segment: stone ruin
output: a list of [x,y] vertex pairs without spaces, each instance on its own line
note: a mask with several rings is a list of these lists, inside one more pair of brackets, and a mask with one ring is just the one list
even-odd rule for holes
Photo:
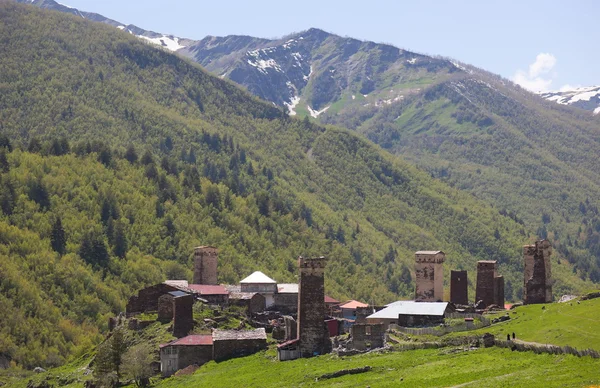
[[331,350],[331,343],[326,325],[324,319],[326,312],[324,300],[325,296],[324,287],[324,273],[326,262],[326,257],[308,258],[299,257],[298,262],[300,273],[298,311],[298,352],[300,357],[307,357],[329,353]]
[[173,335],[179,338],[187,336],[194,326],[193,315],[193,306],[194,300],[193,295],[191,295],[181,291],[175,291],[161,296],[158,301],[158,320],[162,323],[167,323],[173,320]]
[[539,240],[533,245],[527,245],[523,246],[524,263],[524,281],[523,298],[524,304],[549,303],[553,301],[552,292],[551,267],[550,258],[552,254],[552,246],[548,240]]
[[493,260],[486,260],[482,261],[478,261],[477,272],[476,297],[476,304],[478,308],[486,308],[492,305],[495,305],[501,308],[504,308],[504,280],[503,276],[497,274],[497,261]]
[[445,254],[441,251],[419,251],[415,253],[415,272],[416,278],[415,301],[435,302],[443,300],[443,264],[445,260]]
[[217,285],[217,273],[218,251],[217,247],[207,246],[199,246],[194,249],[194,265],[193,284]]
[[378,324],[355,324],[351,327],[350,332],[352,339],[351,348],[361,351],[384,347],[385,343],[385,337],[386,329],[384,323]]
[[468,305],[468,279],[466,270],[451,270],[450,295],[450,302],[456,305]]

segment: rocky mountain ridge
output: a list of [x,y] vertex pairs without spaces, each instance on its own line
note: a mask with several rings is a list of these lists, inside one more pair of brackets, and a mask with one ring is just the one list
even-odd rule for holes
[[547,92],[540,92],[539,95],[544,98],[550,101],[554,101],[559,104],[568,105],[591,111],[595,114],[600,114],[600,86],[592,86],[590,87],[582,87],[564,90]]

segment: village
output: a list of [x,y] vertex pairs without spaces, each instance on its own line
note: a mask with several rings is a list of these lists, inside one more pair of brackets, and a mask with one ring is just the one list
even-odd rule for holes
[[[190,366],[198,367],[212,360],[218,361],[249,355],[267,348],[269,334],[277,343],[278,360],[283,361],[335,352],[353,354],[385,347],[391,331],[410,333],[431,330],[467,331],[489,325],[485,313],[505,309],[503,276],[498,274],[497,261],[481,261],[477,262],[475,302],[471,304],[468,295],[468,270],[452,270],[450,274],[450,301],[443,301],[444,270],[445,253],[441,251],[419,251],[415,253],[415,300],[394,301],[382,306],[373,306],[354,300],[342,303],[326,295],[324,282],[327,257],[298,258],[299,283],[278,283],[260,271],[254,272],[235,285],[222,285],[217,282],[218,248],[210,246],[200,246],[194,249],[193,282],[174,279],[139,290],[137,294],[130,297],[126,307],[125,316],[111,318],[108,325],[111,331],[126,320],[130,329],[139,330],[155,322],[138,318],[148,314],[155,314],[161,323],[169,323],[175,340],[160,345],[160,372],[164,378]],[[552,303],[552,286],[550,258],[553,250],[549,241],[541,240],[523,247],[524,272],[523,304]],[[195,303],[217,310],[232,306],[239,308],[248,319],[253,329],[222,329],[214,326],[209,333],[197,334],[193,312]],[[443,321],[449,318],[462,320],[462,325],[446,328]]]

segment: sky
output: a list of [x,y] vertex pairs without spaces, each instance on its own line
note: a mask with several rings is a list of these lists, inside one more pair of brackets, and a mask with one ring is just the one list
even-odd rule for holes
[[563,88],[600,85],[600,1],[592,0],[557,1],[553,0],[504,0],[434,1],[430,0],[404,1],[305,0],[293,3],[270,0],[239,1],[147,0],[60,0],[64,4],[85,11],[96,12],[125,24],[133,24],[145,29],[187,38],[200,39],[208,35],[221,36],[234,34],[270,38],[277,38],[314,27],[342,36],[383,43],[419,53],[449,57],[487,70],[512,80],[533,91],[559,90]]

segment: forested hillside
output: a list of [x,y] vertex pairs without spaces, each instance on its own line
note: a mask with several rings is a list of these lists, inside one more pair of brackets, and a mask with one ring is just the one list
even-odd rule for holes
[[[441,249],[447,253],[447,268],[474,270],[477,259],[497,259],[505,276],[508,299],[520,297],[522,278],[521,245],[536,238],[527,228],[488,205],[431,177],[349,131],[289,118],[282,110],[260,101],[228,82],[207,74],[196,65],[113,28],[73,16],[0,1],[0,209],[0,354],[25,367],[57,365],[98,341],[110,315],[123,311],[126,299],[138,288],[170,278],[190,278],[191,247],[206,243],[220,248],[219,282],[233,283],[257,269],[280,281],[294,281],[297,255],[324,255],[330,258],[326,274],[326,293],[341,299],[352,297],[379,304],[413,292],[411,273],[416,249]],[[553,262],[557,294],[587,287],[572,274],[572,269],[559,253]]]

